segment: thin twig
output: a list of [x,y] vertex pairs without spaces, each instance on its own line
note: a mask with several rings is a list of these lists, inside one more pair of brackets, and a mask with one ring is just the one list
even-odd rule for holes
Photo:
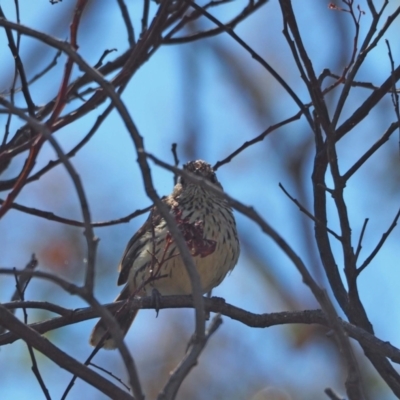
[[[66,155],[69,158],[75,156],[80,149],[89,142],[91,138],[96,132],[100,127],[110,113],[114,108],[114,104],[112,103],[107,106],[105,111],[99,115],[91,129],[89,131],[74,148],[69,151]],[[47,165],[26,179],[26,184],[37,180],[46,173],[53,168],[62,163],[60,159],[50,161]],[[17,182],[17,178],[6,181],[0,181],[0,189],[2,191],[11,189]]]
[[[32,215],[52,221],[59,222],[67,225],[79,227],[84,227],[85,223],[81,221],[74,220],[65,218],[57,215],[51,212],[46,211],[24,206],[14,202],[10,208]],[[91,222],[91,227],[105,227],[130,222],[134,218],[143,214],[147,213],[153,206],[149,206],[144,209],[140,209],[133,212],[124,217],[112,220],[101,222]],[[0,205],[5,201],[0,199]]]
[[[12,34],[11,29],[7,28],[5,30],[8,41],[9,47],[13,56],[21,80],[21,84],[22,90],[28,109],[30,115],[35,117],[35,107],[34,103],[30,94],[29,87],[26,76],[23,64],[20,57],[18,49],[16,45]],[[5,16],[0,5],[0,18],[6,20],[6,16]]]
[[116,380],[122,385],[129,391],[131,391],[130,390],[129,386],[124,383],[121,379],[116,376],[111,372],[99,366],[98,365],[91,362],[90,363],[89,365],[102,371],[110,376]]
[[93,68],[95,69],[99,69],[103,64],[104,59],[108,56],[107,55],[113,52],[117,51],[116,47],[111,49],[105,49],[99,60],[94,66]]
[[329,228],[316,219],[316,217],[311,213],[302,205],[301,205],[299,201],[291,196],[281,183],[279,183],[279,186],[282,190],[292,202],[298,206],[301,212],[302,212],[313,221],[317,224],[323,225],[325,229],[339,241],[342,241],[341,237]]
[[212,334],[215,332],[222,323],[222,319],[220,314],[216,314],[212,320],[204,337],[201,341],[196,340],[198,339],[192,338],[192,342],[184,357],[174,371],[172,371],[167,383],[157,397],[158,400],[166,400],[175,399],[177,393],[183,381],[195,365],[197,365],[199,356],[203,350]]
[[311,127],[313,127],[313,122],[307,108],[290,86],[286,82],[270,64],[268,63],[257,53],[243,40],[235,33],[234,33],[233,29],[225,25],[203,8],[191,0],[184,0],[192,6],[192,7],[200,12],[211,21],[230,36],[251,55],[253,59],[260,63],[274,78],[285,90],[291,97],[298,106],[302,112],[305,116]]
[[[174,164],[177,168],[178,167],[180,162],[179,161],[177,153],[177,143],[173,143],[171,147],[171,149],[173,156],[174,160]],[[173,180],[174,186],[176,185],[178,180],[176,175],[174,175]]]
[[[57,284],[70,294],[78,295],[83,299],[95,310],[97,315],[104,319],[109,331],[116,343],[128,372],[130,383],[136,399],[143,400],[143,396],[138,378],[134,361],[123,340],[123,335],[119,326],[109,311],[105,308],[94,298],[92,294],[88,293],[86,287],[80,287],[61,278],[53,274],[40,271],[15,271],[14,269],[0,268],[0,274],[13,275],[29,274],[33,277],[44,279]],[[80,368],[75,368],[72,370],[65,368],[85,381],[86,372]],[[61,360],[60,362],[55,361],[59,366],[63,367],[65,361]],[[52,355],[57,359],[59,355],[50,349]],[[25,340],[24,336],[21,335],[17,337]],[[9,336],[6,332],[2,337]],[[37,349],[47,355],[47,352]],[[117,396],[109,396],[113,398],[120,398]],[[83,367],[81,363],[78,363],[79,367]],[[6,329],[8,327],[4,322]],[[92,386],[98,387],[96,384]],[[107,394],[107,391],[102,391]],[[120,397],[122,399],[127,397]],[[2,319],[0,314],[0,320]]]
[[59,58],[62,53],[62,51],[60,50],[58,50],[53,58],[49,64],[41,71],[35,75],[28,81],[28,85],[30,85],[38,80],[42,77],[53,68],[57,65],[58,58]]
[[174,161],[174,165],[178,167],[180,162],[177,154],[177,143],[173,143],[171,147],[171,150],[173,155]]
[[[355,63],[358,48],[358,44],[360,27],[360,20],[363,13],[360,9],[358,19],[355,15],[353,5],[353,1],[343,1],[348,7],[348,9],[343,9],[339,7],[333,9],[337,9],[348,12],[352,18],[355,28],[355,34],[353,40],[353,45],[351,57],[349,63],[345,67],[339,80],[342,81],[346,78],[347,74],[350,69]],[[336,126],[337,122],[338,121],[346,99],[347,99],[351,87],[348,82],[344,87],[337,105],[335,109],[335,112],[332,118],[332,126]],[[353,76],[349,81],[352,81]]]
[[369,220],[367,217],[364,221],[360,235],[358,243],[355,254],[355,262],[357,262],[358,258],[362,248],[362,241],[366,230],[367,224]]
[[247,148],[253,145],[258,142],[262,141],[267,135],[283,126],[300,119],[304,112],[300,110],[295,115],[276,124],[270,126],[263,132],[252,140],[244,142],[242,146],[241,146],[224,159],[216,163],[213,167],[215,171],[223,165],[228,163],[235,157]]
[[400,128],[400,122],[393,122],[389,127],[384,133],[381,138],[376,141],[355,163],[351,166],[347,172],[342,175],[343,182],[347,182],[354,173],[374,154],[382,145],[388,141],[390,137],[397,128]]
[[[23,294],[31,278],[31,275],[27,274],[25,275],[23,274],[18,277],[16,288],[16,289],[11,299],[11,301],[23,300],[22,296],[21,298],[21,293]],[[24,270],[28,271],[33,270],[38,266],[38,261],[35,255],[36,254],[32,254],[31,259],[26,265]]]
[[[27,342],[26,344],[29,352],[32,364],[32,370],[42,390],[44,395],[47,400],[51,400],[50,394],[45,384],[40,372],[33,349],[31,345]],[[25,295],[24,297],[25,290],[30,280],[30,276],[25,282],[21,282],[26,278],[22,275],[19,276],[15,275],[16,288],[15,297],[19,299],[23,302],[25,301]],[[33,269],[37,266],[37,262],[33,254],[31,262],[27,265],[26,269]],[[25,307],[22,307],[23,312],[24,316],[24,321],[25,325],[28,325],[28,314]]]
[[133,25],[131,19],[129,15],[129,12],[125,3],[124,0],[117,0],[118,4],[120,8],[122,17],[128,34],[128,39],[129,47],[132,48],[134,47],[136,43]]
[[[72,58],[69,56],[65,65],[64,73],[58,93],[52,113],[47,123],[49,127],[53,128],[53,125],[60,115],[62,111],[66,104],[68,87],[69,82],[74,62]],[[74,51],[78,51],[77,37],[78,29],[82,14],[89,0],[77,0],[74,12],[72,21],[70,27],[70,41],[71,47]]]
[[[177,44],[188,43],[218,35],[226,31],[224,28],[220,26],[185,36],[179,37],[173,37],[177,32],[181,31],[188,22],[198,18],[201,13],[196,10],[189,15],[185,15],[180,22],[165,35],[163,39],[163,43],[168,44]],[[241,22],[269,1],[267,0],[260,0],[255,2],[250,1],[248,5],[232,19],[223,25],[229,28],[233,29]],[[225,1],[211,1],[208,3],[203,5],[202,7],[205,11],[215,5],[219,5],[225,3]]]
[[[65,400],[73,386],[78,376],[77,374],[74,374],[66,388],[61,397],[61,400]],[[88,358],[83,365],[87,366],[91,363],[90,362],[98,352],[100,349],[100,347],[98,347],[93,350]]]
[[60,367],[72,373],[77,375],[92,386],[100,390],[111,398],[116,399],[133,400],[133,397],[103,377],[86,366],[77,361],[66,353],[62,351],[34,330],[24,324],[15,317],[2,305],[0,305],[0,319],[5,327],[12,332],[16,333],[19,337],[42,353],[51,360],[55,362]]
[[354,113],[337,128],[336,133],[336,140],[338,140],[351,130],[363,120],[378,103],[386,94],[392,90],[393,86],[393,82],[397,82],[400,78],[400,66],[398,66],[391,74],[382,84],[378,89],[374,90],[370,96],[360,105]]
[[387,231],[383,234],[380,240],[376,246],[370,254],[362,264],[357,270],[357,276],[367,267],[377,254],[397,224],[397,222],[400,216],[400,208]]
[[[393,104],[394,110],[397,120],[398,125],[400,131],[400,115],[399,96],[396,87],[396,81],[393,77],[393,85],[391,95],[392,102]],[[391,70],[392,75],[394,72],[394,67],[395,65],[392,54],[389,41],[385,38],[385,42],[387,46],[388,50],[388,54],[390,62]],[[400,134],[399,136],[399,144],[400,142]]]
[[[58,314],[62,316],[71,317],[74,311],[50,302],[44,301],[25,301],[16,300],[6,303],[1,303],[9,310],[14,310],[18,309],[22,307],[28,308],[45,310],[54,313]],[[32,278],[32,276],[29,277]]]
[[141,35],[143,35],[148,28],[148,21],[150,4],[150,0],[144,0],[143,3],[143,13],[141,21],[142,28],[141,29]]
[[94,234],[91,224],[91,218],[88,204],[84,189],[79,176],[54,137],[52,136],[50,131],[46,124],[42,124],[35,119],[26,115],[20,110],[6,100],[0,97],[0,103],[10,109],[10,111],[14,113],[31,124],[32,127],[40,133],[40,135],[50,142],[69,174],[75,187],[79,200],[84,221],[84,232],[87,243],[88,250],[87,257],[88,260],[85,281],[85,286],[89,293],[93,292],[95,257],[97,239]]
[[[379,86],[377,86],[370,82],[360,81],[352,80],[354,81],[349,82],[350,86],[353,87],[365,88],[366,89],[375,90],[379,89]],[[346,78],[340,81],[341,77],[341,76],[338,75],[331,72],[327,69],[323,71],[326,72],[327,76],[331,77],[339,81],[343,84],[349,81]],[[396,92],[400,92],[400,89],[396,89]],[[324,93],[326,93],[326,89],[325,88]],[[392,89],[390,91],[392,94]]]

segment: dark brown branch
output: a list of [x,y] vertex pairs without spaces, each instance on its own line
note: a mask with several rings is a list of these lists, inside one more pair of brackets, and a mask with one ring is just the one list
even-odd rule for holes
[[261,141],[269,134],[279,128],[299,119],[304,114],[301,110],[293,116],[276,124],[272,125],[259,135],[255,138],[249,141],[247,141],[241,146],[224,159],[216,163],[213,167],[215,171],[223,165],[228,163],[235,157],[247,148]]
[[[360,26],[361,11],[359,11],[359,16],[357,19],[354,13],[353,2],[344,2],[349,7],[347,11],[351,16],[353,20],[355,28],[355,35],[353,41],[353,47],[350,61],[348,65],[344,69],[341,76],[340,81],[342,81],[346,78],[347,74],[350,69],[355,63],[358,47],[359,36]],[[346,99],[350,91],[350,87],[349,83],[355,78],[354,71],[353,72],[351,77],[345,85],[340,98],[336,107],[335,112],[332,118],[332,126],[336,127],[337,121],[338,121]]]
[[35,75],[28,81],[28,85],[30,85],[38,80],[42,77],[46,75],[49,71],[57,65],[58,58],[61,56],[62,52],[61,50],[58,50],[53,58],[47,66],[41,71]]
[[175,399],[177,393],[181,385],[191,370],[193,368],[197,365],[199,357],[211,336],[218,328],[222,323],[222,319],[220,314],[216,314],[213,318],[205,335],[201,340],[195,337],[191,338],[191,343],[187,351],[185,356],[181,361],[174,371],[172,371],[167,383],[157,397],[158,400],[164,400]]
[[[186,16],[169,32],[163,37],[163,43],[168,44],[179,44],[186,43],[218,35],[226,31],[224,28],[220,26],[209,30],[181,37],[173,37],[173,35],[180,31],[187,23],[197,18],[202,13],[195,10],[194,12]],[[227,28],[233,29],[246,18],[262,6],[268,2],[268,0],[260,0],[256,2],[250,2],[238,15],[228,22],[224,24]],[[214,6],[214,4],[220,5],[223,1],[211,1],[202,7],[205,10]]]
[[90,362],[89,365],[97,369],[102,371],[116,380],[128,390],[130,390],[129,386],[124,383],[121,379],[116,376],[111,372],[97,365],[92,362]]
[[328,164],[326,156],[325,144],[322,139],[322,132],[317,128],[316,137],[316,154],[314,158],[314,163],[312,175],[314,210],[314,214],[320,224],[314,224],[316,242],[322,263],[334,295],[340,306],[345,312],[348,308],[348,296],[338,269],[330,244],[329,237],[325,228],[327,225],[327,209],[326,211],[327,195],[325,181],[325,175],[327,171]]
[[386,94],[392,90],[393,83],[398,81],[400,78],[400,66],[398,66],[386,80],[382,84],[378,89],[373,91],[372,93],[354,113],[345,121],[342,124],[336,131],[337,139],[338,140],[351,130],[368,115],[371,110],[379,103]]
[[367,224],[369,220],[370,219],[366,218],[363,224],[359,239],[355,254],[355,262],[357,262],[357,260],[361,251],[362,247],[362,243],[364,235],[366,230]]
[[400,208],[387,231],[383,234],[380,240],[374,249],[371,253],[363,263],[357,270],[357,276],[366,268],[378,253],[389,236],[395,227],[396,227],[398,219],[400,218]]
[[85,287],[79,287],[53,274],[40,271],[21,271],[4,268],[0,268],[0,274],[9,275],[15,275],[28,274],[35,277],[47,280],[56,284],[63,288],[67,292],[74,295],[78,295],[88,303],[107,324],[107,327],[109,331],[116,343],[128,372],[132,389],[137,399],[143,399],[143,396],[138,378],[134,361],[123,340],[123,335],[118,324],[108,310],[103,307],[92,295],[88,293]]
[[10,103],[0,97],[0,104],[4,105],[21,118],[27,121],[36,131],[40,132],[43,137],[50,142],[69,174],[75,187],[78,197],[84,221],[84,233],[87,243],[88,252],[87,255],[88,260],[87,265],[85,281],[85,288],[90,294],[93,293],[94,278],[95,258],[96,247],[98,241],[95,236],[91,224],[91,220],[89,208],[84,189],[79,176],[56,140],[52,135],[47,125],[41,123],[31,117],[25,115],[22,111],[15,107]]
[[346,173],[342,175],[343,182],[347,182],[354,173],[374,154],[382,145],[388,141],[390,137],[396,129],[400,127],[400,122],[393,122],[379,140],[358,159],[354,164]]
[[[52,130],[54,124],[59,117],[62,111],[67,103],[69,79],[70,79],[74,62],[72,58],[68,57],[64,70],[64,74],[61,83],[56,99],[54,107],[47,123]],[[77,0],[72,20],[70,26],[70,41],[71,47],[74,51],[78,50],[77,36],[82,14],[88,3],[88,0]]]
[[[368,31],[367,35],[365,37],[359,53],[355,61],[353,68],[349,72],[343,89],[338,102],[333,120],[334,121],[333,126],[336,127],[337,122],[340,116],[341,111],[350,92],[351,84],[354,80],[357,73],[359,69],[365,60],[370,51],[376,46],[379,41],[376,37],[370,45],[370,43],[376,31],[378,24],[383,12],[386,7],[388,3],[385,1],[379,13],[377,13],[374,7],[369,4],[371,10],[373,14],[373,20]],[[387,30],[391,23],[388,24],[390,18],[389,18],[386,25],[381,30],[377,36],[381,35]]]
[[[360,81],[352,80],[354,81],[349,82],[350,86],[353,87],[365,88],[366,89],[375,90],[380,89],[378,88],[380,87],[375,85],[370,82]],[[349,80],[345,78],[345,79],[341,80],[341,78],[339,75],[332,73],[329,69],[325,69],[324,71],[327,75],[324,77],[328,76],[337,80],[338,82],[343,84],[349,81]],[[400,89],[396,89],[396,93],[400,91]],[[324,93],[327,93],[326,89],[324,89]],[[389,92],[392,93],[392,90]],[[337,86],[336,84],[335,87]]]
[[122,17],[127,31],[128,37],[128,41],[130,48],[134,47],[136,43],[133,25],[131,19],[129,15],[129,12],[125,3],[124,0],[117,0],[117,2],[120,8]]
[[340,241],[342,240],[340,236],[333,231],[324,224],[317,220],[314,215],[307,210],[299,201],[291,196],[281,183],[279,183],[279,186],[286,195],[294,204],[298,206],[299,210],[302,212],[313,221],[317,224],[321,224],[328,232],[338,240]]
[[[289,27],[294,39],[294,43],[298,50],[298,52],[294,52],[294,47],[292,47],[292,53],[294,57],[301,57],[297,64],[300,67],[300,59],[305,69],[299,67],[299,71],[302,75],[303,80],[306,85],[311,98],[311,100],[318,114],[320,122],[326,132],[328,132],[329,122],[329,114],[320,87],[319,82],[314,71],[312,63],[304,46],[290,0],[279,0],[280,5],[285,26],[287,40],[289,45],[291,45],[291,41],[289,39],[289,33],[286,28]],[[314,122],[310,122],[310,126],[314,131]]]
[[8,311],[4,306],[0,305],[0,322],[11,332],[12,332],[53,361],[59,366],[70,372],[79,376],[80,378],[107,395],[112,398],[132,400],[134,398],[89,368],[83,365],[55,346],[49,341],[34,330],[21,322]]
[[[48,390],[41,375],[32,346],[28,343],[26,343],[31,360],[32,364],[31,368],[42,390],[44,395],[47,400],[51,400],[51,398]],[[16,291],[13,297],[20,299],[22,303],[26,300],[24,296],[26,287],[29,283],[30,277],[24,282],[23,281],[25,277],[24,275],[17,276],[16,274],[15,278],[16,286]],[[25,269],[34,269],[37,265],[37,261],[33,255],[31,260],[28,264]],[[28,314],[26,308],[22,307],[24,318],[24,324],[28,326]]]
[[[320,310],[311,310],[257,314],[249,312],[225,302],[222,298],[213,297],[204,299],[205,311],[219,313],[252,328],[257,328],[261,329],[279,325],[292,324],[316,324],[330,328],[326,315]],[[98,317],[99,313],[90,307],[73,310],[58,310],[59,306],[43,302],[26,301],[7,303],[2,305],[8,309],[21,308],[38,308],[65,314],[61,317],[57,317],[41,322],[28,325],[33,329],[41,334],[70,325]],[[364,330],[339,318],[340,323],[347,334],[361,344],[389,358],[394,362],[400,364],[400,350],[389,343],[378,338]],[[161,309],[193,308],[193,301],[191,296],[162,296],[157,306]],[[149,296],[129,300],[129,308],[154,310],[154,299]],[[0,336],[0,346],[12,343],[20,339],[17,335],[9,332]],[[127,301],[121,301],[104,305],[109,311],[116,311]]]
[[[285,35],[295,58],[300,72],[309,92],[317,117],[317,121],[327,136],[329,156],[331,168],[336,169],[336,157],[334,143],[334,133],[332,128],[328,111],[321,89],[319,81],[316,76],[312,63],[305,48],[298,26],[290,0],[279,0],[285,27]],[[337,322],[337,316],[334,308],[326,293],[320,289],[314,288],[313,293],[323,309],[327,314],[338,343],[338,346],[346,362],[347,368],[346,388],[349,398],[353,400],[364,399],[358,364],[350,344],[342,328]],[[346,219],[340,220],[341,226],[342,247],[345,251],[345,257],[349,255],[349,232],[346,228]],[[320,213],[315,212],[315,216],[321,223],[318,230],[325,229],[326,224],[326,209]],[[334,261],[328,265],[333,268],[333,272],[328,272],[331,278],[334,273],[335,277],[339,275]],[[322,171],[318,172],[319,177],[322,178],[322,184],[327,165],[323,166]],[[321,139],[321,133],[315,129],[317,144]],[[329,249],[329,258],[334,259],[330,249],[329,238],[326,242]],[[321,197],[322,203],[321,208],[326,206],[325,195]],[[343,215],[344,207],[341,207],[339,211]],[[339,276],[340,284],[340,288],[344,288]],[[293,38],[291,41],[289,30]],[[315,224],[317,236],[317,228],[318,224]],[[324,267],[326,268],[327,264],[325,260]],[[340,197],[337,202],[341,204]],[[324,161],[324,165],[326,156],[324,153]],[[322,235],[326,237],[326,231]],[[335,180],[334,172],[332,174]],[[315,157],[317,161],[318,155]]]
[[[115,48],[111,48],[113,49],[108,49],[104,50],[104,51],[97,63],[92,67],[95,69],[99,69],[103,64],[104,59],[110,54],[110,53],[115,52],[118,50]],[[76,95],[79,97],[82,98],[84,93],[80,93]],[[97,89],[92,89],[92,91],[95,91]],[[71,99],[67,100],[70,101]]]
[[[23,274],[19,275],[17,282],[16,289],[11,299],[11,301],[23,300],[21,296],[24,292],[31,278],[31,276],[29,273],[25,275]],[[33,270],[38,266],[38,261],[36,258],[35,254],[32,254],[31,259],[26,265],[24,270],[28,271]]]
[[[33,208],[24,206],[17,203],[13,203],[11,208],[28,214],[43,218],[48,220],[62,223],[67,225],[79,227],[84,227],[85,223],[80,221],[69,219],[55,215],[54,213]],[[115,225],[129,222],[134,218],[138,216],[146,213],[150,210],[152,206],[150,206],[144,209],[137,210],[124,217],[113,220],[101,222],[91,222],[91,227],[103,227]],[[5,201],[0,199],[0,205]]]
[[[21,81],[21,86],[22,90],[28,109],[30,115],[35,117],[35,106],[33,102],[32,98],[30,94],[29,87],[26,77],[25,71],[16,45],[13,37],[11,29],[7,28],[5,30],[8,41],[9,47],[13,56]],[[0,5],[0,18],[6,20],[6,18]]]
[[228,26],[221,23],[218,19],[213,16],[203,8],[198,5],[191,0],[185,0],[192,7],[200,12],[216,25],[230,36],[242,47],[251,55],[251,57],[261,64],[274,78],[285,90],[290,96],[298,106],[302,112],[305,116],[311,127],[313,127],[313,122],[309,113],[308,109],[293,90],[271,65],[268,63],[257,53]]
[[149,9],[150,5],[150,0],[144,0],[143,3],[143,13],[141,21],[142,29],[142,34],[147,30],[148,26]]
[[[78,378],[78,375],[74,374],[62,395],[60,400],[64,400],[67,398],[68,394],[73,387],[75,382]],[[98,345],[91,353],[84,363],[83,365],[87,366],[89,365],[91,361],[98,352],[100,349],[100,347]]]
[[[391,95],[394,111],[397,119],[397,123],[400,130],[400,112],[399,97],[398,92],[396,88],[396,81],[393,77],[393,85]],[[390,45],[389,41],[386,38],[385,42],[387,46],[388,50],[388,54],[390,62],[391,68],[391,72],[393,75],[394,69],[394,65],[395,65]]]
[[62,316],[70,317],[75,312],[71,310],[56,304],[50,303],[46,301],[25,301],[16,300],[6,303],[1,303],[9,310],[15,310],[23,307],[31,309],[39,309],[49,311],[58,314]]
[[[174,160],[174,164],[177,168],[179,165],[179,159],[177,153],[177,143],[173,143],[171,147],[171,149],[173,156]],[[173,182],[174,186],[177,184],[178,180],[176,175],[174,175]],[[215,171],[215,168],[214,169]]]

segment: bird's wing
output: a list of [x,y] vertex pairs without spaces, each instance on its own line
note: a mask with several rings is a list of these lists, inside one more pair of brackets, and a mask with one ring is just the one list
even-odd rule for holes
[[153,207],[150,213],[148,218],[142,226],[133,236],[128,243],[125,250],[118,268],[120,272],[117,284],[121,285],[126,283],[128,279],[130,271],[138,254],[141,250],[145,243],[141,239],[145,233],[151,231],[151,229],[159,224],[162,217],[156,207]]

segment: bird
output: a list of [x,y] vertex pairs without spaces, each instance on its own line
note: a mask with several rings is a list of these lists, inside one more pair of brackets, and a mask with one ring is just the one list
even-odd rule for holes
[[[191,254],[200,278],[202,294],[207,293],[220,284],[226,276],[236,266],[240,252],[240,245],[233,211],[224,197],[213,192],[206,187],[180,177],[171,194],[162,198],[163,203],[167,206],[182,233]],[[128,242],[119,265],[118,285],[125,285],[115,301],[128,300],[136,296],[151,296],[155,291],[159,295],[192,295],[191,282],[184,263],[179,255],[179,251],[164,219],[157,208],[153,206],[147,220]],[[211,165],[202,160],[188,161],[183,167],[184,170],[197,176],[223,190]],[[101,318],[94,327],[90,337],[90,345],[115,350],[116,344],[108,332],[105,324]],[[113,314],[125,336],[139,310],[123,305]]]

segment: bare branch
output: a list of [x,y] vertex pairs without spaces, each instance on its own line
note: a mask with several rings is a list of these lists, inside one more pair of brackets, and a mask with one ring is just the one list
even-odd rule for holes
[[[85,223],[83,222],[65,218],[60,216],[55,215],[54,213],[29,207],[24,206],[14,202],[11,207],[11,208],[22,212],[49,220],[62,223],[67,225],[79,227],[84,227]],[[124,217],[113,220],[101,222],[91,222],[91,227],[105,227],[130,222],[134,218],[138,216],[146,213],[150,210],[152,206],[149,206],[144,209],[137,210],[131,213]],[[0,199],[0,205],[5,201]]]
[[213,167],[215,171],[223,165],[228,163],[235,157],[247,148],[261,141],[263,141],[266,136],[279,128],[297,120],[302,116],[303,112],[301,110],[293,116],[276,124],[272,125],[259,135],[255,138],[249,141],[247,141],[241,146],[233,152],[227,157],[221,161],[217,162]]
[[[266,328],[279,325],[292,324],[317,324],[330,329],[330,326],[325,313],[320,310],[289,311],[271,313],[255,314],[232,305],[217,297],[204,298],[205,311],[219,313],[234,320],[242,323],[252,328]],[[42,322],[33,323],[28,326],[41,334],[70,325],[98,317],[99,313],[90,307],[73,310],[59,309],[59,306],[45,302],[25,301],[21,302],[4,303],[3,306],[8,309],[21,308],[36,308],[64,314],[63,316],[50,319]],[[348,336],[356,340],[361,344],[382,355],[389,358],[395,363],[400,364],[400,349],[393,346],[388,342],[378,338],[361,328],[340,319],[338,320]],[[193,299],[189,296],[162,296],[159,300],[158,309],[183,308],[193,308]],[[128,306],[137,309],[154,309],[154,299],[150,296],[138,298],[133,298],[128,301]],[[18,335],[9,332],[0,336],[0,346],[12,343],[20,339]],[[126,300],[103,305],[110,311],[114,311],[126,303]]]
[[[391,95],[393,105],[395,114],[397,119],[397,123],[400,130],[400,112],[399,97],[398,92],[396,88],[396,81],[393,77],[393,85]],[[394,73],[395,65],[389,41],[386,38],[385,42],[387,46],[388,50],[388,54],[390,62],[391,68],[391,73],[393,74]]]
[[77,361],[64,352],[59,349],[46,339],[34,330],[26,326],[10,313],[4,306],[0,305],[0,322],[9,330],[15,333],[27,343],[42,353],[61,367],[74,374],[78,375],[80,378],[107,395],[112,398],[125,399],[133,399],[133,397],[113,384],[103,377]]
[[[322,224],[321,222],[316,219],[315,216],[310,213],[305,207],[300,204],[298,200],[292,197],[287,191],[281,183],[279,183],[279,186],[289,199],[293,201],[294,205],[295,203],[303,213],[317,224]],[[326,230],[333,236],[338,240],[341,241],[341,237],[329,228],[324,225],[326,224],[323,224],[323,225]]]
[[302,112],[305,116],[311,127],[313,126],[313,123],[309,113],[308,109],[299,98],[293,90],[280,75],[277,71],[258,54],[243,40],[235,33],[232,28],[223,24],[216,18],[209,13],[203,8],[195,3],[191,0],[184,0],[188,3],[195,9],[202,13],[205,16],[213,22],[236,41],[242,47],[273,76],[275,79],[285,90],[291,97],[298,106]]
[[370,219],[366,218],[362,227],[362,228],[359,239],[355,254],[355,262],[357,262],[357,260],[361,251],[362,247],[362,241],[366,230],[367,224],[369,220]]
[[371,253],[357,270],[357,276],[366,268],[378,253],[379,251],[382,247],[386,240],[397,224],[397,222],[400,217],[400,209],[399,209],[387,231],[383,234],[380,240],[376,246]]
[[[11,29],[7,28],[5,29],[8,41],[9,47],[13,56],[15,63],[17,69],[21,80],[22,90],[28,109],[30,115],[35,117],[35,106],[31,97],[27,80],[24,68],[19,53],[18,48],[15,43],[12,33]],[[5,16],[0,5],[0,18],[6,20],[6,16]]]
[[[39,271],[21,271],[3,268],[0,268],[0,274],[11,275],[18,275],[25,274],[51,281],[61,287],[70,294],[78,295],[88,303],[104,320],[107,324],[109,331],[116,343],[129,375],[131,386],[136,399],[142,399],[143,396],[134,361],[123,340],[123,335],[118,324],[108,310],[102,307],[98,301],[94,298],[92,294],[88,293],[85,287],[79,287],[55,275]],[[81,376],[77,372],[76,375]]]
[[212,320],[204,337],[200,341],[196,338],[192,338],[189,348],[185,356],[180,363],[172,373],[167,383],[158,396],[158,400],[165,400],[174,399],[183,381],[189,373],[192,368],[197,364],[199,357],[211,335],[215,332],[222,323],[222,319],[220,314],[216,314]]
[[129,12],[125,3],[124,0],[117,0],[117,2],[120,8],[122,17],[128,34],[128,42],[130,47],[132,48],[134,47],[136,43],[133,25],[129,15]]
[[[45,384],[40,372],[33,349],[31,345],[28,342],[27,345],[28,351],[31,359],[32,365],[31,369],[35,376],[41,388],[43,393],[47,400],[51,399],[49,392]],[[15,278],[16,286],[16,291],[14,294],[14,296],[24,302],[25,298],[24,296],[25,290],[29,282],[30,276],[23,285],[21,282],[25,278],[23,275],[17,276],[16,274]],[[37,266],[37,261],[33,254],[31,262],[27,265],[26,269],[33,269]],[[29,324],[28,323],[28,314],[25,307],[23,307],[24,321],[25,325]]]
[[400,127],[400,122],[395,122],[397,123],[392,123],[380,139],[379,139],[354,163],[352,167],[350,167],[348,171],[342,175],[341,179],[346,183],[354,173],[374,154],[382,145],[388,141],[390,137],[396,129]]
[[[7,101],[0,97],[0,104],[1,104],[7,107],[14,113],[31,124],[34,129],[41,133],[45,139],[49,141],[56,151],[57,155],[64,165],[70,176],[74,184],[79,200],[84,221],[84,233],[87,241],[88,253],[87,252],[88,259],[85,282],[85,289],[91,294],[93,291],[95,262],[95,255],[97,242],[91,224],[91,220],[89,208],[84,189],[80,179],[74,168],[57,142],[46,125],[39,122],[34,118],[26,116],[23,112]],[[6,203],[3,203],[2,207],[4,207]]]

